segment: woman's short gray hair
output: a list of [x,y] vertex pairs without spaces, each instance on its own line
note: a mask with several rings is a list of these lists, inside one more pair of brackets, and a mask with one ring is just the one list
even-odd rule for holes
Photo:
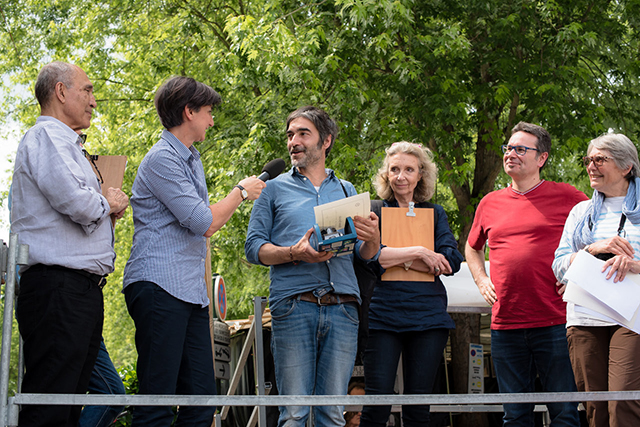
[[596,138],[590,141],[587,152],[589,156],[593,148],[600,150],[606,150],[611,156],[614,162],[618,168],[623,170],[631,166],[631,170],[625,178],[629,179],[640,176],[640,162],[638,158],[638,152],[636,147],[630,139],[623,134],[608,133]]
[[395,198],[388,178],[390,157],[400,153],[413,155],[418,159],[419,169],[421,177],[416,186],[413,196],[414,201],[419,203],[430,200],[433,196],[435,191],[435,184],[437,177],[437,166],[434,162],[431,150],[419,144],[403,141],[396,142],[386,149],[386,156],[382,166],[378,171],[374,179],[374,183],[378,196],[384,200],[394,200]]

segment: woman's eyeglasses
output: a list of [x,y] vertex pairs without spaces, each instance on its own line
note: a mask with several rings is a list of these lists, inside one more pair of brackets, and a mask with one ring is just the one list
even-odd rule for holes
[[610,160],[614,159],[613,158],[605,156],[594,156],[590,157],[586,155],[583,159],[584,167],[588,167],[592,161],[596,167],[599,167],[603,165],[605,161]]

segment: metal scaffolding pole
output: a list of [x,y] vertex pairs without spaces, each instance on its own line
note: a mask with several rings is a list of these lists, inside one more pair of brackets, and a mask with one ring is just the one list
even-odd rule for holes
[[8,391],[11,349],[12,327],[15,297],[16,295],[16,269],[17,265],[23,265],[27,263],[28,259],[28,245],[18,245],[18,238],[17,234],[10,234],[10,240],[8,250],[2,243],[2,275],[6,274],[6,279],[4,299],[3,327],[2,332],[2,350],[0,356],[0,420],[5,426],[10,424],[8,407],[9,403],[8,396]]
[[[262,323],[262,315],[267,303],[267,299],[264,297],[254,297],[254,319],[256,327],[255,332],[255,341],[254,354],[255,368],[257,383],[257,391],[258,396],[265,396],[265,377],[263,332]],[[260,406],[258,410],[258,427],[266,427],[266,406]]]

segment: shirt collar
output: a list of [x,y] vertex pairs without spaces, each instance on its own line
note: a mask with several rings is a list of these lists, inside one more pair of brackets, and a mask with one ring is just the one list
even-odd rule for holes
[[518,195],[525,195],[533,191],[543,184],[546,181],[543,179],[533,187],[523,192],[521,192],[517,190],[515,190],[511,184],[512,183],[509,183],[508,188],[510,188],[512,192]]
[[[299,172],[297,168],[298,167],[293,166],[289,173],[293,176],[304,177],[304,175]],[[330,169],[326,168],[325,167],[325,172],[327,176],[328,179],[332,179],[336,178],[334,171]]]
[[67,125],[58,119],[54,117],[50,116],[44,116],[40,115],[36,120],[36,124],[47,122],[57,123],[61,128],[61,129],[69,139],[69,142],[79,146],[77,143],[79,136],[76,132]]
[[176,151],[181,158],[186,161],[192,156],[197,161],[200,157],[200,153],[193,145],[188,148],[173,134],[165,128],[162,132],[161,138],[167,141]]

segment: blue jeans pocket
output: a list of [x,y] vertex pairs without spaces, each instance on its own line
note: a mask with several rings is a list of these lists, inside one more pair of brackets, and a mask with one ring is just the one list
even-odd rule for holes
[[279,304],[276,308],[271,311],[271,315],[273,319],[283,319],[292,314],[296,307],[297,307],[298,301],[296,298],[289,298],[289,299]]
[[360,324],[359,323],[359,319],[358,308],[356,304],[354,303],[347,303],[345,304],[341,304],[341,310],[346,317],[356,325]]

